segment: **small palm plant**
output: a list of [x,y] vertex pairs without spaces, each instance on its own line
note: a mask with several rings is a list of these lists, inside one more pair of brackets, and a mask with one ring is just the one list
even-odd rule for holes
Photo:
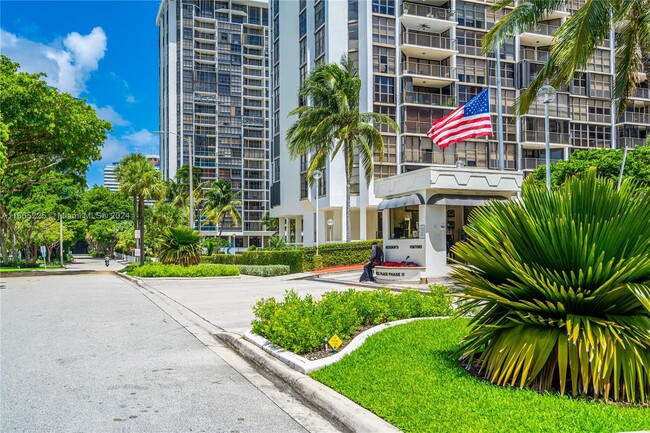
[[635,194],[633,183],[624,183],[618,193],[611,182],[598,179],[593,170],[549,193],[543,187],[533,186],[523,190],[523,200],[492,204],[475,210],[466,229],[468,240],[455,246],[454,254],[467,265],[456,268],[452,273],[456,283],[464,289],[464,311],[479,309],[471,322],[471,330],[461,343],[460,353],[465,362],[479,367],[489,380],[496,384],[529,387],[539,390],[559,390],[563,395],[569,387],[573,396],[582,394],[628,402],[649,402],[650,393],[650,195]]
[[202,249],[200,236],[197,231],[185,226],[178,226],[169,229],[162,235],[159,241],[159,251],[158,256],[161,262],[165,264],[178,264],[184,266],[196,265],[200,263]]

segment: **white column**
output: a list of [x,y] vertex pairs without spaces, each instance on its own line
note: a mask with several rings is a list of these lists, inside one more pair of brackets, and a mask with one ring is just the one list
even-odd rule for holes
[[359,239],[362,240],[367,240],[367,224],[366,220],[367,216],[366,211],[366,207],[364,206],[360,206],[359,209]]
[[303,233],[302,235],[303,229],[303,221],[301,217],[296,217],[295,229],[296,231],[295,238],[295,242],[299,244],[303,244]]
[[424,207],[424,216],[422,219],[426,224],[425,247],[425,253],[426,269],[423,276],[432,277],[437,277],[446,275],[447,270],[446,259],[447,261],[446,244],[446,206],[436,205],[428,205]]
[[290,225],[289,218],[283,217],[285,218],[281,218],[281,222],[282,238],[288,243],[290,238],[289,235]]
[[317,227],[318,233],[319,243],[324,243],[330,240],[329,235],[329,226],[327,226],[327,214],[323,211],[319,210],[319,226]]
[[[315,245],[315,230],[314,226],[315,222],[315,216],[314,212],[310,211],[306,211],[301,219],[303,235],[303,242],[304,246],[311,246]],[[321,244],[325,239],[319,238]]]

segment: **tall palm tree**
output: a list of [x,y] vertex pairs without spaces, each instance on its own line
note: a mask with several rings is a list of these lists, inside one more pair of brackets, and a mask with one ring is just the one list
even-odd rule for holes
[[242,204],[240,198],[241,191],[233,192],[231,183],[219,178],[205,193],[204,206],[205,217],[219,226],[219,230],[218,237],[221,238],[225,218],[228,214],[233,225],[237,226],[241,224],[241,214],[238,208]]
[[137,196],[138,202],[138,215],[140,235],[140,262],[144,265],[144,246],[145,242],[144,209],[144,201],[147,199],[160,199],[165,194],[165,184],[160,174],[146,158],[133,158],[126,163],[120,170],[120,189],[125,195],[132,196]]
[[311,158],[307,171],[307,176],[313,184],[313,172],[325,166],[328,157],[333,159],[342,148],[345,168],[346,188],[346,240],[350,242],[350,186],[355,154],[359,156],[359,162],[363,167],[366,180],[369,185],[373,172],[373,155],[383,158],[384,144],[380,131],[372,125],[385,124],[398,132],[398,125],[388,116],[372,112],[360,113],[360,92],[362,83],[353,61],[344,55],[340,64],[321,64],[310,74],[301,87],[300,96],[312,104],[299,107],[290,112],[290,115],[298,115],[298,119],[287,131],[287,144],[290,156],[294,159],[306,154]]
[[137,195],[136,193],[128,192],[121,185],[125,183],[128,175],[127,168],[133,163],[137,161],[146,161],[146,157],[140,153],[131,153],[133,154],[124,155],[115,169],[115,175],[117,180],[120,184],[120,190],[126,195],[133,198],[133,219],[134,229],[138,230],[138,208]]
[[[611,23],[615,26],[617,32],[616,43],[616,70],[613,96],[617,101],[618,112],[624,111],[628,97],[638,83],[643,66],[644,57],[650,50],[650,0],[585,0],[587,1],[556,30],[549,60],[521,96],[516,107],[517,113],[526,113],[535,99],[538,89],[547,82],[556,87],[569,83],[578,71],[587,69],[587,64],[598,46],[602,44],[610,35]],[[483,53],[489,52],[512,35],[531,28],[565,3],[565,0],[529,0],[521,2],[492,28],[483,39]],[[492,8],[499,11],[512,4],[512,0],[498,0]]]

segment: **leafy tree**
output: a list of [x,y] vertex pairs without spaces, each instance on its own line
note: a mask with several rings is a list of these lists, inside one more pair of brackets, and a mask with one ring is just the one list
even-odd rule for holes
[[209,190],[205,193],[204,207],[205,217],[219,227],[218,237],[221,238],[224,224],[226,217],[228,216],[232,225],[237,226],[241,223],[241,215],[238,208],[242,205],[240,199],[241,191],[233,192],[231,183],[219,178],[212,185]]
[[[587,70],[587,64],[597,48],[610,36],[610,13],[617,31],[616,42],[616,70],[613,96],[618,102],[618,110],[622,112],[627,104],[627,99],[639,81],[638,74],[643,68],[643,56],[648,54],[650,43],[650,0],[586,0],[583,5],[560,26],[555,33],[550,58],[521,96],[516,110],[520,113],[526,113],[535,99],[538,89],[547,82],[557,88],[570,82],[579,71]],[[533,0],[521,2],[492,28],[483,39],[483,53],[493,51],[496,45],[502,43],[512,35],[532,28],[554,11],[565,4],[566,0]],[[512,0],[498,0],[494,6],[494,10],[501,10],[512,5]]]
[[267,231],[272,231],[276,233],[278,232],[279,226],[279,218],[274,218],[270,217],[270,213],[267,211],[264,215],[261,224]]
[[[49,218],[37,221],[37,225],[41,226],[38,235],[35,239],[35,243],[38,245],[43,245],[46,247],[48,263],[52,263],[52,256],[54,251],[60,247],[61,229],[59,220],[54,218]],[[75,239],[74,223],[73,225],[70,220],[63,223],[63,242],[70,242]],[[71,224],[74,227],[71,230]]]
[[299,115],[297,119],[287,132],[287,145],[291,158],[297,158],[307,154],[311,159],[306,174],[312,184],[314,171],[323,168],[328,158],[334,158],[342,148],[345,169],[346,191],[346,240],[350,241],[351,232],[350,211],[350,186],[355,156],[358,156],[359,162],[363,167],[366,180],[369,185],[373,172],[373,158],[375,154],[382,158],[384,153],[384,143],[380,132],[373,125],[385,124],[397,132],[398,126],[389,116],[372,112],[360,113],[360,92],[362,84],[353,61],[344,56],[339,64],[320,64],[310,75],[301,87],[300,96],[305,100],[310,101],[312,105],[303,105],[291,111],[289,115]]
[[[562,185],[573,176],[595,167],[599,176],[617,182],[622,162],[623,150],[601,149],[590,149],[572,151],[569,161],[559,161],[551,166],[551,181],[554,186]],[[637,188],[646,189],[650,188],[650,147],[642,146],[629,151],[627,155],[624,178],[635,179]],[[540,185],[545,185],[545,166],[539,166],[526,180],[527,185],[534,183]]]
[[93,221],[89,224],[87,240],[95,251],[100,251],[109,256],[113,255],[115,247],[120,238],[120,233],[125,232],[130,232],[131,228],[131,224],[130,221],[119,221],[107,219],[102,219]]
[[120,183],[120,189],[123,194],[136,198],[138,202],[138,217],[141,243],[140,248],[140,262],[144,265],[145,228],[144,223],[145,214],[144,209],[144,201],[147,199],[159,199],[165,195],[165,184],[162,179],[160,172],[156,170],[148,160],[140,155],[136,154],[131,158],[123,159],[120,164],[117,176]]
[[97,219],[103,219],[100,217],[104,216],[104,219],[127,219],[133,214],[132,205],[129,200],[121,193],[112,191],[105,187],[96,185],[83,193],[83,208],[85,213],[90,215]]
[[149,229],[150,237],[149,236],[150,244],[156,251],[158,241],[169,228],[188,224],[188,215],[184,210],[166,202],[160,202],[152,206],[148,207],[145,211],[145,221],[146,225]]
[[183,266],[197,265],[200,261],[202,248],[200,242],[201,238],[198,232],[186,226],[179,226],[167,229],[160,239],[159,253],[158,255],[162,263],[167,264],[179,264]]
[[497,202],[475,209],[466,228],[469,240],[455,244],[453,252],[465,265],[454,268],[451,274],[467,303],[459,314],[478,308],[471,323],[471,330],[461,343],[460,353],[470,363],[475,362],[489,380],[500,385],[517,385],[545,391],[559,387],[559,391],[630,402],[650,402],[650,337],[650,223],[650,196],[636,193],[631,181],[625,181],[618,193],[612,181],[598,179],[594,169],[548,193],[543,185],[524,188],[522,201]]

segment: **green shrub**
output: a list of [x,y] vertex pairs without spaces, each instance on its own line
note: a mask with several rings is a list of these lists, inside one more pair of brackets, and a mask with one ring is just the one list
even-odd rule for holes
[[127,274],[132,276],[145,278],[166,277],[204,277],[227,276],[237,276],[241,274],[236,266],[222,265],[196,265],[192,266],[172,265],[157,263],[150,263],[139,267],[128,269]]
[[325,341],[336,334],[343,340],[349,339],[361,326],[375,325],[388,321],[416,317],[442,316],[451,315],[451,299],[445,286],[432,286],[432,293],[422,294],[415,290],[407,290],[399,294],[394,294],[386,289],[371,291],[356,291],[352,289],[345,292],[332,291],[324,293],[320,301],[316,301],[309,295],[302,299],[292,290],[287,292],[283,301],[278,303],[274,298],[261,299],[254,307],[253,332],[288,350],[298,353],[307,353],[323,347]]
[[276,276],[285,275],[290,273],[290,267],[286,265],[266,265],[262,266],[256,265],[236,265],[239,270],[241,274],[257,276],[264,277],[271,277]]
[[196,265],[200,262],[202,249],[201,242],[201,238],[199,232],[186,226],[179,226],[170,228],[163,233],[159,240],[158,256],[163,264],[175,264],[185,266]]
[[247,251],[241,254],[234,255],[218,254],[211,258],[211,263],[246,265],[286,265],[290,267],[290,273],[297,273],[303,271],[303,265],[304,255],[302,251],[297,248],[292,250],[287,250],[269,251],[261,250]]
[[376,242],[381,246],[382,240],[369,240],[367,241],[362,241],[346,243],[334,243],[324,244],[319,246],[319,255],[316,259],[315,251],[315,247],[307,247],[301,248],[304,251],[305,271],[328,267],[343,265],[358,264],[366,262],[369,258],[372,252],[372,243]]
[[523,201],[497,202],[475,209],[467,227],[468,241],[456,244],[452,252],[468,265],[455,268],[452,275],[468,300],[463,309],[479,308],[472,322],[472,329],[462,342],[461,354],[469,362],[477,362],[491,382],[543,390],[558,389],[563,395],[568,386],[572,395],[583,394],[632,402],[650,402],[650,241],[650,195],[635,194],[633,185],[626,182],[617,193],[612,182],[599,180],[593,171],[550,192],[543,187],[531,186],[523,190]]

